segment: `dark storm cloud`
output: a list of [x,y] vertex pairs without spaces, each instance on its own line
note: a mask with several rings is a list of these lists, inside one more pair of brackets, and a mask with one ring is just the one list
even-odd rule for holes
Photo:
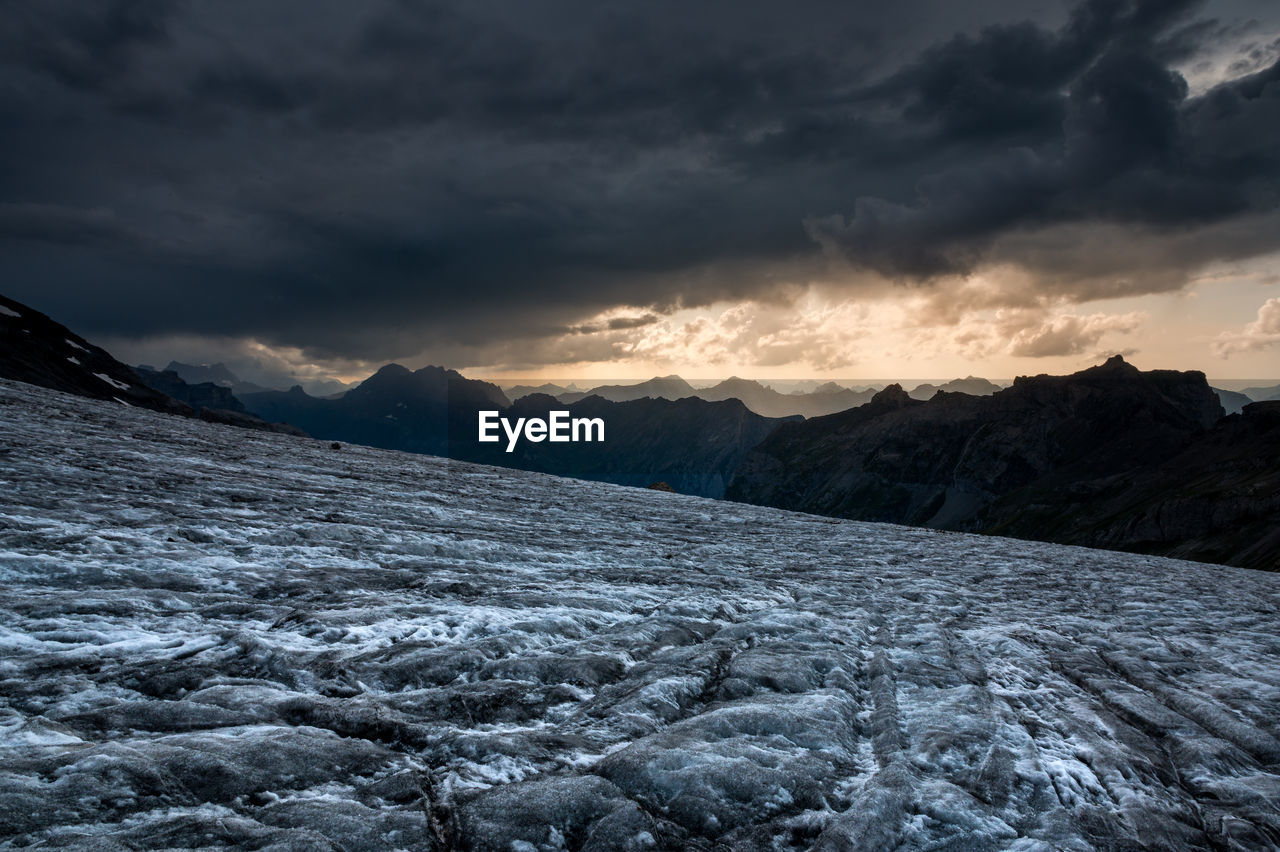
[[0,239],[7,239],[72,246],[91,245],[132,245],[139,241],[139,236],[121,225],[110,211],[63,207],[58,205],[11,203],[0,202]]
[[15,63],[47,74],[71,89],[103,90],[130,71],[143,50],[165,41],[168,18],[176,6],[171,0],[111,0],[90,4],[53,0],[31,3],[12,0],[2,5],[3,15],[0,19],[0,44]]
[[[595,313],[624,305],[639,309],[610,323],[649,322],[653,312],[729,298],[775,298],[783,285],[823,272],[816,240],[855,266],[916,281],[1005,261],[1044,271],[1062,288],[1119,276],[1157,290],[1215,253],[1239,256],[1277,247],[1258,219],[1276,210],[1277,66],[1193,96],[1174,68],[1255,30],[1182,2],[1085,2],[1064,15],[1057,4],[902,2],[867,11],[833,0],[686,3],[346,2],[8,2],[0,21],[5,80],[0,95],[0,270],[6,289],[90,333],[250,335],[331,356],[393,358],[443,341],[469,343],[566,334]],[[1133,242],[1155,243],[1179,235],[1178,266],[1160,280],[1132,275]],[[1074,262],[1069,240],[1093,228],[1141,230],[1138,238]]]
[[[889,275],[916,278],[968,272],[984,260],[1033,261],[1030,256],[991,251],[1000,236],[1067,223],[1122,223],[1168,231],[1275,211],[1280,180],[1280,152],[1274,144],[1280,124],[1280,64],[1189,99],[1187,83],[1168,63],[1192,55],[1196,36],[1212,29],[1197,23],[1170,30],[1194,4],[1163,2],[1124,4],[1093,2],[1078,7],[1069,25],[1054,35],[1028,25],[992,28],[975,38],[957,38],[931,51],[878,89],[878,94],[904,99],[903,117],[922,120],[935,145],[950,146],[993,133],[1015,144],[994,151],[986,145],[963,163],[922,176],[914,186],[916,197],[902,204],[871,197],[857,199],[850,221],[813,221],[815,234],[840,246],[852,260]],[[1253,246],[1254,251],[1276,248],[1277,244]]]

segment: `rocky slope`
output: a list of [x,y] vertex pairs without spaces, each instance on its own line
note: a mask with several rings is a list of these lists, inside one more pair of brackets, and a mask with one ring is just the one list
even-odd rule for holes
[[167,370],[157,372],[142,365],[134,370],[140,381],[153,389],[172,397],[190,406],[198,418],[205,421],[260,431],[268,431],[305,436],[305,431],[286,422],[271,422],[246,411],[244,405],[227,386],[208,382],[191,384],[183,380],[175,371]]
[[740,850],[934,849],[938,850],[1267,849],[1280,842],[1280,575],[1150,557],[839,520],[370,449],[262,433],[246,433],[0,380],[0,846],[93,850],[175,849]]
[[1157,465],[1130,471],[1113,478],[1076,486],[1076,493],[1023,491],[1006,499],[1019,501],[1017,508],[1002,506],[991,514],[1004,520],[987,528],[995,533],[1146,552],[1280,571],[1280,400],[1248,404],[1241,413],[1228,416],[1169,459]]
[[227,388],[211,383],[189,384],[172,371],[158,372],[146,368],[132,369],[40,312],[0,295],[0,377],[20,381],[95,399],[109,399],[132,406],[248,429],[303,435],[303,431],[284,423],[271,423],[245,411],[243,406]]
[[129,405],[167,413],[189,416],[194,414],[192,407],[146,385],[132,369],[39,311],[0,295],[0,377],[28,383],[95,399],[119,401]]
[[[1271,504],[1254,491],[1237,491],[1250,473],[1215,472],[1189,462],[1225,433],[1209,432],[1224,411],[1201,373],[1141,372],[1117,356],[1103,365],[1070,376],[1021,378],[1010,388],[985,398],[943,393],[926,403],[911,399],[897,386],[881,391],[869,405],[844,413],[781,427],[743,460],[728,490],[729,499],[844,517],[974,531],[1000,531],[1033,538],[1218,559],[1226,552],[1233,563],[1273,568],[1276,554],[1236,546],[1239,525],[1280,524]],[[1236,437],[1241,464],[1250,459],[1274,473],[1280,453],[1273,433],[1257,415],[1223,427]],[[1203,519],[1184,523],[1169,514],[1167,488],[1191,488],[1194,480]],[[1132,512],[1166,518],[1159,526],[1108,519],[1121,502]]]

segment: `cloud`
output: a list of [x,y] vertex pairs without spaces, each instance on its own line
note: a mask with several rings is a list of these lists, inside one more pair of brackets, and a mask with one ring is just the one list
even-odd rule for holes
[[[882,292],[886,277],[931,295],[938,312],[1050,306],[1178,288],[1208,259],[1244,258],[1277,249],[1277,67],[1255,33],[1201,21],[1187,2],[1083,0],[1065,16],[1056,1],[1030,2],[835,4],[829,0],[612,3],[416,2],[191,2],[25,3],[0,23],[0,64],[10,84],[0,89],[0,278],[8,291],[92,336],[248,338],[328,363],[380,361],[432,350],[478,364],[500,352],[511,363],[592,355],[627,358],[633,336],[691,310],[792,303],[812,284],[843,285],[833,303]],[[834,364],[849,356],[816,314],[811,333],[771,327],[750,311],[741,320],[763,340],[752,356],[776,363],[814,345],[813,360]],[[1215,64],[1214,83],[1192,91],[1176,70],[1230,55],[1248,58],[1248,65]],[[711,353],[731,329],[706,330]],[[594,330],[603,316],[630,327]]]
[[1144,278],[1120,238],[1078,262],[1066,263],[1060,254],[1050,264],[1033,249],[1041,234],[1059,238],[1100,228],[1138,232],[1145,243],[1172,246],[1199,230],[1228,224],[1250,230],[1251,221],[1274,214],[1280,181],[1280,156],[1270,141],[1280,130],[1280,62],[1190,97],[1185,81],[1169,64],[1195,50],[1194,28],[1170,33],[1193,3],[1081,3],[1066,26],[1052,33],[1031,25],[996,27],[940,45],[873,91],[873,97],[900,99],[903,125],[913,128],[930,150],[949,151],[964,143],[972,149],[959,162],[920,174],[908,199],[858,196],[848,219],[810,219],[810,230],[825,246],[839,245],[848,261],[899,279],[924,281],[965,274],[992,264],[1013,263],[1037,273],[1079,279],[1075,267],[1101,267],[1110,278],[1137,278],[1146,292],[1181,287],[1188,271],[1225,254],[1243,256],[1275,247],[1275,236],[1257,246],[1238,239],[1183,255],[1176,274]]
[[1008,353],[1015,356],[1036,358],[1056,356],[1077,355],[1096,347],[1103,336],[1108,333],[1129,333],[1137,329],[1147,317],[1144,313],[1133,312],[1120,315],[1093,314],[1085,316],[1069,314],[1051,317],[1034,326],[1020,329],[1011,338],[1007,348]]
[[10,203],[0,202],[0,239],[19,240],[70,246],[79,245],[101,245],[118,246],[139,244],[144,238],[121,223],[112,211],[103,209],[85,209],[52,204]]
[[1228,332],[1220,335],[1213,345],[1214,353],[1226,359],[1234,354],[1255,351],[1264,351],[1280,345],[1280,298],[1270,298],[1259,308],[1256,320],[1247,324],[1239,332]]

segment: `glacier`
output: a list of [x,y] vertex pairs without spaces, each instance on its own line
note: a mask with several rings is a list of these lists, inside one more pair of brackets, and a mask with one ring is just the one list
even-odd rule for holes
[[0,846],[106,850],[151,848],[585,850],[699,849],[934,850],[1261,849],[1280,845],[1280,576],[1248,570],[1055,545],[840,520],[220,426],[0,380]]

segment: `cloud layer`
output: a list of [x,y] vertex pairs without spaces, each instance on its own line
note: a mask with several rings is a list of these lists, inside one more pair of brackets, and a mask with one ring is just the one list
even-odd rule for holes
[[1268,300],[1258,309],[1257,319],[1245,325],[1240,331],[1223,333],[1214,344],[1214,349],[1220,356],[1225,357],[1244,352],[1269,350],[1280,347],[1280,298],[1273,298]]
[[[1079,352],[1132,321],[1082,312],[1045,319],[1049,307],[1180,288],[1202,264],[1280,249],[1280,68],[1272,45],[1277,23],[1228,3],[1204,6],[1178,0],[1084,0],[1064,14],[1056,3],[831,2],[576,3],[323,2],[52,1],[12,6],[0,21],[0,48],[7,84],[0,92],[0,273],[10,291],[92,335],[249,337],[312,359],[364,362],[422,352],[510,347],[513,361],[627,357],[628,346],[583,324],[606,315],[629,340],[672,311],[729,303],[798,305],[815,281],[853,293],[881,292],[888,282],[927,292],[942,313],[974,295],[971,277],[1008,269],[1022,284],[985,290],[983,309],[1034,309],[1047,326],[1025,329],[1012,345],[1023,354]],[[835,332],[794,333],[745,315],[729,335],[755,334],[750,353],[763,364],[801,353],[834,365],[842,356],[818,343]]]

